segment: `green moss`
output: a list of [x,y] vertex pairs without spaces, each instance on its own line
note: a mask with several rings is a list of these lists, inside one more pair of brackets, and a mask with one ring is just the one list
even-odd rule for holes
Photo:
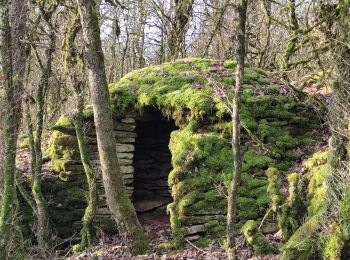
[[55,125],[58,126],[58,125],[63,126],[72,126],[72,124],[70,120],[66,117],[62,115],[58,120]]
[[74,254],[81,252],[82,250],[82,249],[80,244],[77,244],[73,246],[72,249],[73,253],[76,253]]
[[68,118],[63,115],[62,114],[56,123],[52,128],[54,130],[56,130],[66,134],[74,134],[75,132],[74,126]]
[[157,245],[158,250],[159,249],[168,251],[176,249],[174,245],[173,241],[167,241],[169,242],[164,242]]
[[269,166],[273,164],[273,160],[269,157],[256,152],[252,150],[248,150],[248,151],[244,153],[243,160],[242,170],[245,172],[252,171],[257,172],[257,169],[265,169]]
[[278,94],[281,88],[279,85],[272,84],[274,85],[271,85],[269,89],[269,93],[274,94]]
[[260,199],[261,196],[267,196],[267,192],[266,194],[267,188],[269,186],[265,185],[253,188],[250,188],[248,184],[243,183],[242,188],[238,191],[239,195],[244,196],[246,196],[252,198]]
[[291,136],[288,127],[284,127],[280,126],[277,125],[272,122],[269,122],[265,120],[261,120],[259,124],[259,133],[261,137],[264,142],[271,143],[275,144],[277,149],[274,150],[279,153],[283,156],[283,154],[287,149],[291,149],[295,147],[298,143],[296,139]]
[[237,219],[238,221],[242,220],[251,219],[257,219],[261,213],[257,204],[256,205],[256,200],[252,198],[238,197],[237,200]]
[[305,163],[306,171],[305,176],[308,180],[308,187],[307,185],[308,192],[307,196],[308,202],[308,215],[313,216],[327,207],[326,197],[327,189],[326,179],[330,169],[327,159],[329,155],[329,152],[317,152]]
[[[216,213],[222,213],[226,214],[227,203],[223,196],[218,194],[216,190],[212,190],[208,192],[193,191],[187,194],[179,201],[178,206],[178,213],[181,216],[205,213],[213,214]],[[256,219],[262,212],[264,208],[260,209],[255,198],[238,197],[237,201],[238,213],[237,220],[242,220],[250,218]]]
[[73,161],[79,159],[79,156],[77,146],[77,141],[75,136],[67,135],[57,130],[52,133],[49,144],[48,148],[46,151],[47,156],[51,158],[51,168],[56,172],[67,171],[66,167]]
[[23,135],[19,135],[18,140],[19,138],[18,143],[19,141],[18,148],[22,149],[26,149],[30,147],[30,140],[28,136],[21,134]]
[[[129,92],[122,89],[117,89],[113,92],[111,93],[111,97],[115,99],[114,100],[112,103],[111,107],[114,114],[121,113],[125,112],[126,109],[131,106],[135,104],[136,104],[136,96],[132,93]],[[118,98],[115,97],[118,96]]]
[[225,224],[219,224],[215,225],[209,228],[208,233],[211,235],[215,235],[216,237],[220,235],[220,234],[223,235],[225,230],[226,230],[226,228]]
[[249,190],[253,190],[257,188],[266,187],[267,183],[268,183],[266,179],[259,178],[255,178],[250,174],[246,173],[242,173],[241,177],[242,189],[246,188]]
[[320,215],[316,215],[306,221],[303,225],[299,227],[285,244],[281,248],[281,260],[298,259],[321,259],[317,258],[320,244],[318,237],[319,231],[319,227]]
[[[152,106],[159,107],[168,115],[182,114],[184,111],[189,110],[192,117],[199,118],[212,113],[214,110],[222,111],[223,100],[216,98],[213,92],[212,84],[216,84],[224,88],[230,89],[233,77],[221,77],[216,74],[218,69],[221,69],[224,73],[233,75],[234,71],[235,63],[228,61],[222,65],[219,61],[198,59],[187,59],[152,67],[146,68],[132,72],[124,77],[121,81],[110,86],[111,98],[114,111],[119,113],[125,110],[129,106],[133,106],[139,108],[146,106]],[[253,82],[261,84],[268,84],[268,81],[264,75],[256,70],[247,68],[245,79],[246,82]],[[208,82],[208,78],[214,79],[214,83]]]
[[315,190],[312,194],[308,194],[313,197],[309,200],[308,212],[310,216],[312,216],[323,210],[326,206],[326,201],[325,201],[327,193],[326,185],[324,182],[324,184],[316,189]]
[[181,167],[177,167],[173,169],[172,170],[169,174],[168,179],[168,183],[170,187],[177,184],[178,183],[186,177],[186,170]]
[[195,242],[195,245],[201,248],[207,247],[209,244],[213,242],[213,239],[209,237],[204,237],[200,239]]
[[75,135],[75,130],[73,125],[65,116],[61,116],[53,128],[55,129],[51,135],[48,147],[45,153],[50,158],[51,168],[54,171],[58,173],[62,173],[63,179],[67,179],[71,172],[69,171],[68,167],[71,165],[76,163],[80,158],[77,140]]
[[278,251],[274,246],[270,244],[266,238],[260,231],[258,227],[258,223],[253,220],[249,220],[242,226],[241,230],[244,236],[251,247],[252,247],[253,253],[255,256],[266,255],[272,255],[277,253]]
[[259,207],[260,212],[262,212],[267,208],[269,201],[269,199],[266,193],[267,186],[266,188],[265,186],[264,189],[265,192],[259,196],[256,200],[256,203]]
[[83,113],[84,119],[88,119],[93,118],[94,112],[93,114],[93,109],[91,108],[87,108],[89,109],[84,109]]
[[288,175],[288,197],[285,203],[283,204],[278,212],[278,217],[279,225],[282,231],[283,239],[286,240],[298,229],[301,224],[303,220],[304,215],[306,211],[305,205],[303,199],[303,197],[299,188],[299,175],[296,173],[292,173]]
[[230,69],[235,69],[237,65],[238,64],[234,61],[225,61],[224,63],[224,67]]
[[[173,192],[174,190],[173,195],[181,196],[196,189],[200,191],[202,191],[209,190],[212,186],[213,183],[218,182],[215,179],[216,176],[211,173],[210,174],[208,170],[202,169],[201,169],[199,174],[189,178],[191,177],[189,177],[180,182],[175,186]],[[205,173],[208,173],[207,178],[205,174]]]
[[226,210],[227,204],[226,200],[223,199],[223,196],[218,194],[216,190],[212,190],[204,193],[202,199],[195,203],[193,205],[189,210],[195,212],[201,211],[204,212],[213,212],[217,211],[217,212]]
[[175,202],[168,204],[167,209],[167,210],[170,214],[170,222],[172,230],[173,235],[172,236],[172,241],[165,245],[168,248],[178,248],[182,246],[183,246],[185,233],[186,231],[184,227],[182,227],[180,220],[179,222],[179,217],[177,208],[177,204]]
[[288,175],[288,182],[294,186],[294,184],[298,182],[299,180],[299,175],[296,173],[292,173]]
[[269,84],[269,80],[265,77],[266,76],[255,69],[253,69],[249,67],[247,67],[246,69],[245,67],[245,72],[244,77],[243,79],[244,83],[258,83],[262,85]]
[[50,215],[50,219],[57,225],[63,225],[67,226],[68,224],[70,227],[73,222],[74,218],[74,213],[72,210],[66,209],[51,209],[49,212]]
[[[326,181],[329,170],[328,160],[329,152],[316,152],[305,164],[305,170],[302,181],[306,181],[307,185],[307,194],[306,198],[307,214],[306,221],[295,232],[293,226],[293,221],[295,227],[301,222],[305,215],[303,196],[300,189],[301,185],[299,174],[293,173],[288,176],[289,186],[289,196],[282,210],[282,218],[285,220],[283,224],[287,234],[294,233],[281,249],[282,253],[281,259],[300,259],[321,258],[321,252],[330,259],[339,259],[337,258],[331,258],[341,253],[341,245],[343,237],[339,233],[339,224],[333,224],[330,235],[324,241],[321,231],[322,226],[320,222],[328,206],[327,197],[327,186]],[[320,249],[324,246],[324,250]]]
[[250,130],[255,130],[258,128],[258,124],[256,120],[256,119],[252,113],[247,107],[248,106],[242,105],[240,112],[240,117],[241,123],[244,127],[249,129]]
[[330,233],[326,235],[325,240],[324,255],[326,259],[345,259],[345,254],[349,252],[349,242],[350,236],[349,232],[350,222],[350,192],[349,189],[341,200],[339,204],[339,211],[338,220],[332,223],[331,230],[330,228]]
[[189,62],[188,61],[192,62],[196,69],[199,70],[203,71],[207,71],[212,68],[216,69],[215,68],[216,64],[217,66],[217,61],[209,59],[202,59],[194,58],[190,58],[188,59],[184,59],[185,62]]
[[256,218],[261,215],[263,215],[266,208],[268,204],[267,183],[266,179],[260,179],[254,178],[251,174],[243,173],[241,177],[241,186],[238,192],[239,196],[238,201],[242,201],[242,205],[238,205],[238,208],[243,211],[239,219],[245,219],[249,218],[252,219]]
[[[232,168],[232,153],[230,145],[222,135],[213,133],[203,134],[193,133],[190,126],[180,131],[176,131],[172,133],[169,146],[172,154],[172,163],[174,168],[169,177],[169,184],[177,186],[173,190],[173,196],[180,196],[195,189],[204,190],[209,190],[212,188],[214,183],[219,183],[222,178],[228,174]],[[198,164],[197,168],[192,166]]]
[[180,215],[185,215],[185,212],[186,208],[192,205],[200,200],[204,198],[204,194],[196,190],[187,194],[179,201],[178,206],[178,211]]
[[322,165],[326,164],[329,157],[330,153],[329,151],[325,151],[323,152],[316,152],[310,159],[309,158],[305,164],[306,169],[311,170],[316,166]]
[[325,259],[337,260],[339,259],[340,260],[342,255],[342,252],[344,244],[344,238],[343,231],[341,226],[337,224],[333,224],[331,228],[331,231],[329,235],[325,244],[324,253]]
[[339,206],[339,218],[341,223],[343,224],[350,225],[350,189],[348,189],[346,193],[345,191],[345,195],[341,200]]
[[76,187],[72,187],[71,189],[64,191],[61,192],[64,194],[58,194],[58,196],[61,196],[65,198],[64,203],[64,207],[73,207],[76,205],[85,207],[85,206],[87,199],[87,190],[82,188]]
[[283,201],[282,196],[280,183],[281,181],[281,177],[280,173],[277,168],[270,167],[266,172],[266,174],[268,178],[269,184],[267,190],[268,193],[270,198],[271,204],[271,208],[273,212],[277,212],[280,206],[282,205]]
[[114,234],[119,231],[118,230],[118,229],[115,221],[111,218],[106,218],[102,220],[104,221],[100,221],[99,227],[103,230],[102,231],[106,233],[107,234],[113,235]]

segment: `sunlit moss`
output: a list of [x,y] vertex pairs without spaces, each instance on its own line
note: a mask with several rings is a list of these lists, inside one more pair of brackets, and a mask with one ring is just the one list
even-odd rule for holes
[[279,208],[282,204],[283,202],[281,190],[281,175],[277,168],[270,167],[266,172],[266,174],[268,178],[269,184],[267,190],[268,193],[270,198],[272,211],[277,212]]
[[331,229],[330,233],[327,238],[325,245],[324,252],[325,259],[336,260],[341,259],[344,242],[345,238],[344,233],[347,231],[342,230],[342,228],[339,224],[335,223],[333,223],[331,227]]
[[[316,258],[320,259],[322,253],[328,255],[336,255],[342,238],[338,236],[338,227],[334,226],[333,225],[331,233],[326,241],[324,245],[324,235],[321,231],[322,227],[322,221],[325,217],[324,214],[328,206],[327,195],[327,178],[329,171],[328,156],[329,158],[329,151],[324,152],[318,152],[305,162],[305,170],[303,178],[308,185],[306,190],[307,194],[306,198],[307,214],[303,217],[307,219],[293,234],[281,249],[282,253],[281,259],[293,259],[297,257],[304,259]],[[300,200],[301,195],[292,197],[288,199],[288,203],[294,207],[289,207],[293,212],[286,212],[285,216],[286,218],[293,214],[297,216],[297,210],[303,207],[297,200]],[[290,187],[290,194],[299,193],[299,186],[295,185],[299,176],[294,173],[289,177]],[[336,258],[325,258],[328,259],[338,259]]]
[[281,251],[281,260],[298,259],[310,259],[314,258],[319,260],[321,258],[317,258],[319,250],[320,243],[318,238],[319,232],[320,215],[315,215],[315,216],[306,221],[303,225],[298,228],[286,243],[282,246]]
[[252,247],[253,253],[255,256],[270,255],[276,254],[279,251],[274,246],[270,244],[266,237],[262,234],[260,230],[257,222],[253,220],[249,220],[242,226],[241,230],[244,236],[251,247]]

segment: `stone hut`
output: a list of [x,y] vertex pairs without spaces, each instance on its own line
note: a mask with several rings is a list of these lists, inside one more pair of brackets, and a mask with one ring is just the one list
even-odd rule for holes
[[[230,141],[231,124],[229,111],[234,79],[235,62],[197,59],[187,59],[146,68],[129,73],[117,83],[110,85],[111,104],[113,109],[115,137],[117,141],[118,158],[127,188],[137,210],[140,213],[163,207],[169,214],[175,245],[180,245],[186,240],[197,240],[224,235],[226,209],[227,205],[225,194],[232,175],[232,155]],[[239,225],[247,220],[263,218],[268,206],[266,168],[273,166],[287,173],[292,164],[307,153],[313,153],[313,146],[318,139],[319,119],[312,106],[301,100],[278,79],[257,68],[247,67],[244,78],[243,101],[240,115],[242,128],[243,162],[243,172],[238,201],[238,219]],[[85,205],[86,186],[73,127],[67,119],[62,116],[54,127],[48,151],[52,168],[60,178],[60,181],[45,184],[44,191],[52,197],[50,204],[53,220],[59,228],[59,234],[65,236],[80,228],[80,221]],[[93,112],[88,108],[85,112],[86,132],[90,153],[98,172],[99,161],[93,122]],[[99,190],[100,202],[96,225],[107,231],[113,232],[113,227],[106,204],[102,183]],[[300,146],[306,147],[301,151]]]

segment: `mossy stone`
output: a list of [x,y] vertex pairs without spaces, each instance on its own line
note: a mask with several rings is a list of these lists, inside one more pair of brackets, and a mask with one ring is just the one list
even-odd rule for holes
[[256,256],[269,255],[273,255],[277,253],[278,251],[273,245],[269,243],[269,242],[259,229],[258,223],[253,220],[249,220],[242,226],[241,231],[245,238],[251,247],[252,247],[253,253]]

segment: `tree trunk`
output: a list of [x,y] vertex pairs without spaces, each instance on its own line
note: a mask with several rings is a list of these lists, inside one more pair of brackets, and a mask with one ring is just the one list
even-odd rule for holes
[[41,77],[36,94],[36,130],[33,134],[34,138],[33,147],[34,153],[31,153],[35,156],[34,165],[34,173],[32,187],[32,192],[37,208],[37,233],[36,235],[39,248],[44,251],[48,249],[51,238],[51,229],[49,216],[47,206],[47,202],[42,193],[41,186],[41,178],[43,161],[42,156],[42,138],[44,123],[45,94],[49,86],[49,79],[51,75],[51,69],[55,44],[55,35],[52,28],[50,28],[50,44],[45,53],[45,62],[40,61],[43,67],[41,69]]
[[220,10],[218,16],[216,13],[217,19],[216,17],[215,25],[212,31],[210,32],[208,41],[206,43],[203,51],[201,56],[204,58],[208,56],[208,52],[214,39],[214,38],[218,33],[218,32],[221,28],[223,22],[224,16],[228,8],[228,6],[230,2],[229,0],[225,0],[222,5],[223,6],[219,6]]
[[145,7],[145,3],[141,0],[137,0],[136,7],[136,11],[138,12],[137,25],[136,27],[137,31],[135,32],[136,38],[136,48],[138,61],[137,68],[143,68],[145,65],[144,49],[145,39],[145,30],[147,15]]
[[93,245],[95,237],[95,233],[93,230],[93,222],[97,212],[98,202],[98,197],[96,180],[91,160],[88,151],[88,146],[84,134],[84,116],[83,112],[84,108],[84,94],[83,81],[79,78],[84,78],[83,71],[82,73],[83,66],[78,66],[80,55],[76,53],[75,41],[78,33],[80,30],[80,16],[77,11],[74,14],[72,25],[68,28],[65,34],[65,38],[63,48],[65,52],[65,60],[66,68],[65,66],[66,73],[70,80],[70,86],[74,89],[76,96],[77,110],[73,118],[79,148],[80,156],[84,169],[88,185],[88,204],[84,211],[84,215],[82,219],[83,226],[80,232],[81,236],[81,242],[73,247],[73,252],[80,252]]
[[194,0],[175,0],[175,14],[174,18],[172,22],[172,26],[169,38],[168,45],[169,50],[168,61],[172,61],[178,58],[179,54],[184,43],[184,37],[187,30],[187,27],[192,15]]
[[299,27],[297,18],[296,9],[296,1],[294,0],[288,0],[289,12],[289,25],[291,29],[290,35],[290,39],[288,41],[281,60],[280,65],[280,69],[282,73],[282,77],[289,83],[288,70],[290,67],[290,60],[293,54],[295,53],[298,41],[298,33],[297,31]]
[[4,10],[2,17],[2,21],[4,28],[1,43],[1,54],[3,69],[6,76],[5,89],[6,103],[4,108],[6,112],[4,126],[5,152],[3,176],[4,180],[3,189],[3,195],[1,203],[0,224],[0,259],[7,259],[7,253],[13,214],[15,206],[15,182],[16,160],[16,147],[19,128],[22,113],[21,108],[23,88],[23,78],[24,74],[26,57],[25,46],[23,42],[26,30],[27,10],[27,5],[26,1],[20,0],[15,0],[11,1],[2,1]]
[[271,64],[266,64],[266,55],[270,46],[271,36],[271,20],[269,17],[271,16],[271,12],[272,4],[270,0],[263,0],[262,3],[262,8],[266,10],[267,15],[265,15],[264,19],[264,23],[262,27],[262,33],[265,34],[262,39],[262,47],[259,53],[258,60],[259,69],[260,68],[266,68],[266,66]]
[[[5,111],[0,111],[0,173],[4,172],[3,171],[3,167],[4,153],[4,145],[3,130],[4,114],[3,112]],[[4,175],[0,174],[0,190],[3,190],[3,176]],[[3,107],[4,103],[3,105],[2,99],[0,102],[0,106]],[[0,191],[0,200],[1,202],[2,195]]]
[[94,117],[103,181],[107,199],[107,203],[114,219],[117,223],[121,234],[127,239],[127,243],[133,255],[143,254],[149,250],[143,231],[142,227],[139,222],[134,208],[127,194],[120,169],[116,151],[116,143],[113,131],[113,123],[110,102],[103,57],[98,20],[98,15],[93,1],[85,0],[77,0],[83,31],[83,36],[85,43],[85,55],[87,66],[88,75],[94,113]]
[[119,52],[120,47],[119,40],[120,32],[120,27],[118,19],[119,19],[118,15],[118,11],[116,7],[114,7],[114,15],[115,15],[112,27],[112,41],[111,52],[111,56],[110,73],[108,79],[108,83],[113,83],[115,80],[116,76],[116,72],[117,64],[116,65],[117,59],[117,49]]
[[240,142],[240,122],[239,115],[241,102],[241,98],[243,86],[244,67],[245,49],[245,34],[247,10],[247,0],[239,0],[235,7],[236,19],[235,23],[236,39],[236,55],[237,65],[235,79],[235,85],[233,90],[234,94],[232,105],[232,141],[233,163],[233,174],[228,196],[227,230],[227,251],[228,259],[232,260],[237,258],[235,246],[235,225],[237,212],[237,199],[238,189],[240,182],[242,164],[242,160]]
[[80,233],[81,235],[81,240],[80,244],[74,247],[74,252],[79,252],[93,245],[94,241],[95,235],[93,231],[93,222],[97,212],[98,201],[98,197],[96,181],[95,175],[93,171],[92,163],[88,151],[88,147],[84,135],[84,117],[83,113],[84,105],[84,101],[83,96],[78,82],[75,89],[77,98],[77,107],[78,109],[76,117],[74,121],[76,134],[79,148],[80,155],[87,181],[88,185],[88,204],[85,210],[84,215],[82,219],[83,227]]

